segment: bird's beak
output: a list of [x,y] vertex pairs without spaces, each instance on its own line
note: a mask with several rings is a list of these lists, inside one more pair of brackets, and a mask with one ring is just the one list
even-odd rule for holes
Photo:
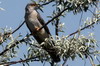
[[40,10],[42,13],[43,11],[40,4],[35,5],[38,6],[36,8]]
[[30,5],[34,7],[35,5],[35,9],[38,9],[43,12],[43,11],[40,4],[32,4]]

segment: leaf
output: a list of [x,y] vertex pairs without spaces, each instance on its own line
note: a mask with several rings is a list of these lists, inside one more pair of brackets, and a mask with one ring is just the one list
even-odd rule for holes
[[100,64],[98,65],[96,66],[100,66]]
[[5,9],[0,7],[0,10],[5,11]]

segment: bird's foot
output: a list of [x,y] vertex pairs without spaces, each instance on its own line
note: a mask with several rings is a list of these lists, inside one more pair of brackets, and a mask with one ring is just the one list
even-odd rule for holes
[[35,35],[39,30],[40,28],[39,27],[35,27],[35,31],[32,32],[31,35]]
[[40,28],[38,27],[34,28],[37,30],[35,31],[39,31]]

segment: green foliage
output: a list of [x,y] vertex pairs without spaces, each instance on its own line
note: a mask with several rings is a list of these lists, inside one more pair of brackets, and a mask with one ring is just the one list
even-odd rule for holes
[[96,65],[99,66],[100,66],[100,65]]

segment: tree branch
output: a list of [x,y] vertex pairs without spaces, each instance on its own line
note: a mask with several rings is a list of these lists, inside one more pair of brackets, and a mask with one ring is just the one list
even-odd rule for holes
[[[91,24],[84,27],[79,30],[77,30],[74,32],[68,35],[67,38],[79,32],[80,31],[84,30],[84,29],[88,28],[96,23],[97,22],[95,22],[91,23]],[[100,21],[99,19],[98,21]]]
[[5,53],[9,50],[17,45],[22,42],[24,42],[24,39],[22,39],[20,40],[13,43],[15,44],[13,44],[8,48],[7,48],[0,53],[0,57],[2,55],[4,55],[4,53]]
[[43,6],[49,4],[55,0],[51,0],[51,1],[45,3],[39,6]]
[[95,66],[94,62],[91,56],[88,56],[88,58],[91,64],[91,66]]
[[21,27],[25,22],[25,21],[15,29],[11,34],[15,33],[15,32],[21,28]]
[[[30,35],[28,36],[24,36],[26,37],[20,40],[16,40],[9,48],[7,48],[0,53],[0,56],[3,55],[8,51],[13,48],[17,45],[23,42],[25,42],[25,40],[29,37],[30,37]],[[37,48],[41,48],[41,46],[33,45],[31,45]]]
[[64,9],[51,19],[44,25],[39,29],[39,31],[51,22],[60,16],[61,16],[63,12],[64,12],[68,9],[70,8],[68,7]]
[[65,65],[68,59],[65,59],[64,64],[63,62],[62,66],[66,66]]
[[[23,60],[15,61],[8,62],[0,63],[0,65],[10,65],[19,63],[26,62],[30,60],[34,59],[33,61],[39,61],[41,60],[36,60],[36,58],[40,57],[41,56],[38,56],[29,58]],[[46,60],[45,58],[44,60]]]
[[59,19],[57,17],[55,27],[55,33],[58,37],[59,33],[58,35],[59,30],[58,29]]

